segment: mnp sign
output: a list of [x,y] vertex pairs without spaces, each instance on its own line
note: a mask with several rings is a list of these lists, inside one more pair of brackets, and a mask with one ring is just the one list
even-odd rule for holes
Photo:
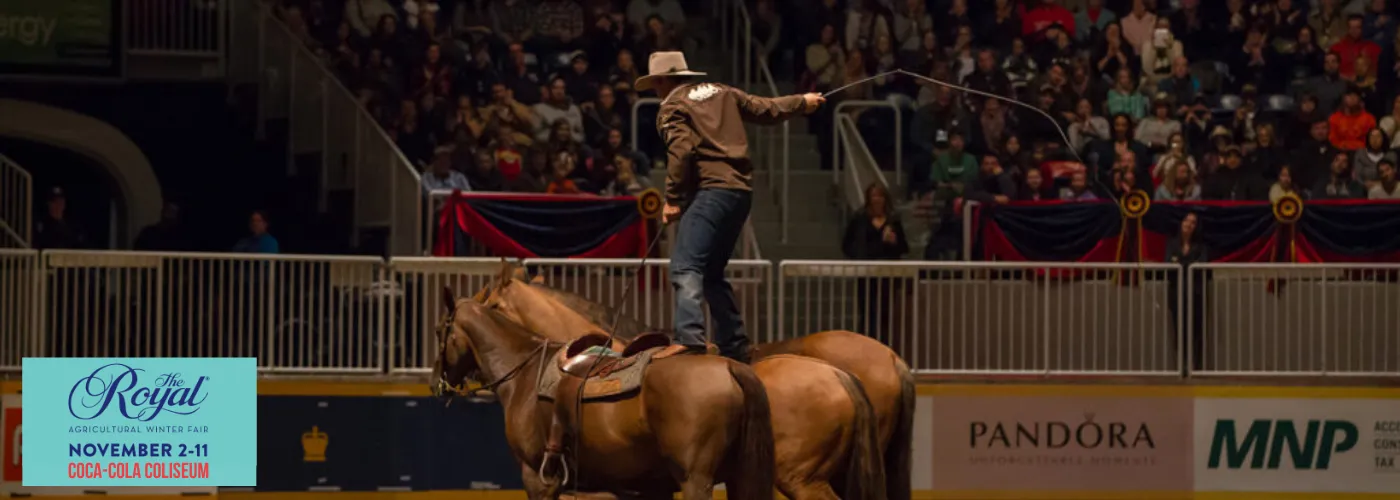
[[86,487],[151,486],[252,486],[256,484],[257,442],[257,370],[254,358],[24,358],[22,403],[25,414],[21,448],[24,459],[22,485],[27,486],[77,486]]
[[121,0],[4,0],[0,5],[0,74],[50,76],[120,77],[122,73],[122,57],[120,29]]
[[1195,410],[1195,482],[1197,491],[1337,492],[1400,493],[1400,476],[1394,466],[1395,451],[1384,447],[1389,423],[1400,419],[1400,400],[1318,399],[1247,399],[1197,398]]

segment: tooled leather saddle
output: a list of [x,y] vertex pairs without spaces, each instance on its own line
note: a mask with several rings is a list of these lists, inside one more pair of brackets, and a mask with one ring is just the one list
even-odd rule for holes
[[562,454],[565,437],[577,421],[576,411],[581,403],[602,400],[615,401],[634,397],[641,387],[646,369],[652,361],[673,356],[685,351],[684,346],[672,343],[668,335],[661,333],[645,333],[632,340],[620,354],[609,350],[607,335],[589,334],[572,341],[561,349],[551,363],[547,363],[540,378],[537,395],[540,399],[554,401],[554,414],[546,445],[546,454]]

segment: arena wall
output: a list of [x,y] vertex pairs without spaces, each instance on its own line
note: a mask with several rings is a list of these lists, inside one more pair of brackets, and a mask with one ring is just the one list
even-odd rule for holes
[[[1400,453],[1400,388],[1362,388],[926,384],[919,387],[914,445],[914,488],[921,499],[1400,499],[1400,470],[1394,464]],[[259,384],[259,478],[257,488],[183,493],[263,500],[290,500],[333,495],[336,499],[488,500],[523,498],[518,467],[513,463],[501,433],[502,417],[499,405],[456,400],[448,407],[419,384],[278,381],[266,380]],[[5,441],[3,494],[64,495],[82,492],[30,491],[17,483],[20,456]],[[16,414],[20,382],[4,382],[4,415]],[[148,491],[110,491],[112,495],[157,496]],[[6,434],[18,438],[18,431],[6,424]],[[324,461],[316,455],[324,444]]]

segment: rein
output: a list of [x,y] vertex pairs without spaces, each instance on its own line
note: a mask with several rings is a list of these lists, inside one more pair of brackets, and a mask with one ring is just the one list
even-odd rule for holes
[[[453,396],[460,396],[474,399],[484,392],[493,392],[497,388],[517,376],[538,353],[540,360],[539,369],[542,373],[548,353],[548,347],[564,345],[541,338],[539,345],[535,348],[517,364],[496,380],[472,389],[464,389],[466,377],[461,385],[453,385],[446,380],[446,353],[447,345],[444,334],[443,339],[439,340],[439,362],[443,368],[439,374],[437,387],[441,394],[445,394],[449,396],[444,406],[450,406]],[[453,311],[439,328],[444,331],[451,326],[451,321],[457,316],[455,307]]]

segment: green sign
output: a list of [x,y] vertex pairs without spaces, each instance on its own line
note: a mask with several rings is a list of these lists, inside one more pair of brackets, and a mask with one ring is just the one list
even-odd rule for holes
[[1208,468],[1219,469],[1223,457],[1227,468],[1238,469],[1245,466],[1247,460],[1249,469],[1280,469],[1286,451],[1294,469],[1301,470],[1325,470],[1329,468],[1332,455],[1350,450],[1357,444],[1358,432],[1356,425],[1347,421],[1336,420],[1295,422],[1291,420],[1253,420],[1240,438],[1236,422],[1232,419],[1219,419],[1216,423],[1209,453]]
[[118,36],[120,3],[112,0],[2,0],[0,4],[0,72],[23,74],[56,74],[102,76],[120,76],[120,45]]

